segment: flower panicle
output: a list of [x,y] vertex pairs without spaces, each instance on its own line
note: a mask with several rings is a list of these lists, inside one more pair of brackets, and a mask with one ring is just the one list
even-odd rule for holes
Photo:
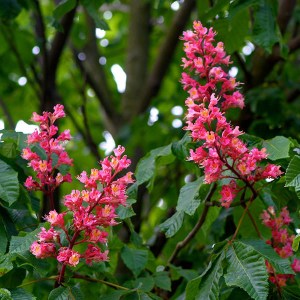
[[[126,189],[129,184],[133,183],[132,173],[128,172],[121,177],[119,173],[128,167],[131,163],[127,156],[123,155],[125,148],[119,145],[114,151],[114,155],[105,158],[100,163],[101,169],[92,169],[89,175],[85,170],[77,178],[84,186],[84,190],[72,190],[71,193],[64,197],[64,204],[67,210],[62,213],[57,213],[54,209],[45,216],[45,220],[50,223],[50,229],[41,228],[41,232],[38,235],[38,240],[31,245],[30,251],[38,258],[55,257],[60,264],[75,267],[82,259],[89,265],[94,262],[107,261],[109,252],[106,248],[108,233],[104,228],[117,225],[117,220],[116,208],[120,205],[126,206]],[[73,248],[80,244],[86,245],[83,251],[77,251]],[[71,217],[71,222],[67,223],[65,219],[67,214]],[[67,240],[67,244],[60,241]]]
[[[279,256],[283,258],[288,258],[293,256],[292,244],[295,237],[294,235],[290,235],[287,228],[292,221],[288,211],[287,207],[283,207],[277,217],[274,207],[270,206],[266,211],[265,209],[261,215],[262,223],[267,227],[271,229],[272,238],[265,243],[271,245]],[[279,287],[285,286],[288,280],[292,280],[295,276],[294,274],[276,274],[273,267],[270,262],[266,260],[266,264],[267,270],[269,274],[269,280],[273,283]],[[300,259],[294,258],[291,266],[292,270],[296,273],[300,273]]]
[[242,182],[249,187],[259,180],[276,178],[282,174],[278,166],[270,164],[261,167],[261,163],[267,156],[266,149],[248,148],[246,144],[240,137],[243,133],[238,126],[234,127],[227,120],[225,115],[227,110],[231,108],[242,109],[244,105],[244,97],[239,90],[240,83],[233,77],[229,75],[226,69],[231,62],[229,54],[227,55],[222,42],[215,42],[216,33],[210,28],[206,28],[198,21],[194,21],[192,30],[184,31],[182,38],[184,45],[185,56],[182,60],[185,72],[182,73],[181,83],[188,96],[185,102],[187,109],[185,130],[190,131],[192,139],[200,144],[195,150],[191,150],[188,160],[193,161],[204,169],[205,182],[209,184],[230,176],[230,183],[222,186],[221,195],[221,205],[228,208],[238,193],[245,186],[239,186],[237,181]]
[[34,179],[31,175],[25,180],[25,187],[29,190],[39,190],[44,192],[51,193],[61,184],[64,182],[71,182],[72,180],[70,173],[62,174],[59,170],[62,165],[72,166],[74,161],[70,158],[65,150],[65,143],[71,139],[70,130],[65,130],[56,137],[59,128],[53,124],[59,119],[65,117],[64,106],[60,104],[54,106],[54,112],[44,112],[40,115],[34,112],[31,119],[33,121],[39,123],[39,130],[35,130],[32,134],[28,135],[27,141],[28,147],[24,148],[22,152],[22,158],[28,161],[28,166],[32,168],[36,175]]

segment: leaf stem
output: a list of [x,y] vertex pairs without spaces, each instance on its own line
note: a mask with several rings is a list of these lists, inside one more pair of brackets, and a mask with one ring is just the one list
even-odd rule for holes
[[[206,205],[205,205],[200,218],[194,227],[184,240],[178,242],[172,254],[169,259],[167,264],[172,264],[180,251],[189,243],[200,229],[204,223],[206,219],[210,206]],[[215,183],[211,186],[210,190],[206,196],[204,203],[209,202],[217,188],[217,186]]]

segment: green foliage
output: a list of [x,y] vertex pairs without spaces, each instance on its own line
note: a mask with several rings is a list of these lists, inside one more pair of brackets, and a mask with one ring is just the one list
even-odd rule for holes
[[134,249],[126,246],[122,249],[121,254],[121,256],[126,266],[132,271],[136,278],[139,275],[146,265],[148,261],[148,251],[146,250]]
[[[299,227],[300,170],[299,67],[298,25],[300,20],[299,4],[287,12],[284,24],[279,6],[289,2],[270,0],[237,0],[195,1],[197,8],[187,12],[188,1],[160,1],[69,0],[57,1],[1,0],[0,5],[0,78],[0,118],[6,127],[0,133],[0,299],[104,299],[108,300],[163,299],[259,299],[299,299],[299,276],[280,289],[269,281],[265,261],[270,263],[277,274],[295,275],[290,263],[298,254],[290,258],[281,258],[266,241],[271,239],[271,232],[261,223],[261,212],[271,205],[278,211],[287,205],[293,219],[289,232]],[[37,259],[30,253],[29,248],[42,226],[48,228],[40,212],[45,209],[41,194],[27,191],[23,185],[30,172],[26,161],[19,156],[26,145],[26,135],[12,130],[19,120],[29,120],[33,111],[41,112],[52,107],[55,102],[62,102],[66,108],[67,116],[59,125],[59,130],[69,129],[73,137],[67,146],[69,156],[74,159],[74,167],[60,166],[58,171],[64,175],[69,171],[75,176],[98,166],[97,161],[104,158],[103,143],[110,131],[115,143],[126,146],[126,153],[131,160],[136,182],[128,190],[127,206],[119,206],[116,210],[120,224],[109,230],[112,237],[108,243],[110,261],[87,266],[82,259],[76,268],[67,267],[65,285],[54,288],[55,277],[60,266],[54,258]],[[220,206],[220,188],[230,178],[218,183],[215,191],[210,184],[203,184],[203,170],[187,160],[191,149],[197,147],[189,134],[174,126],[179,119],[184,122],[184,116],[173,112],[175,106],[183,107],[187,94],[180,86],[182,42],[177,45],[171,41],[178,41],[180,22],[187,24],[184,30],[191,27],[192,17],[217,31],[216,41],[222,41],[233,62],[228,68],[237,67],[236,80],[242,83],[239,89],[245,94],[246,107],[241,113],[229,109],[226,115],[245,132],[240,138],[250,147],[267,148],[268,160],[280,165],[284,174],[281,179],[254,185],[260,195],[251,204],[248,215],[240,204],[240,193],[231,208],[226,209]],[[126,92],[116,90],[116,80],[112,74],[112,65],[121,65],[127,76]],[[70,184],[63,185],[56,200],[62,210],[64,197],[71,189],[79,189],[79,182],[75,180]],[[47,158],[45,151],[36,145],[31,149],[43,159]],[[299,235],[293,241],[293,252],[299,252]],[[249,188],[242,199],[247,203],[251,196]],[[72,9],[76,9],[74,20],[67,19]],[[56,165],[59,156],[52,154],[52,166]],[[185,244],[186,238],[196,230],[194,237]],[[133,20],[140,22],[138,26],[130,24]],[[198,229],[199,221],[203,216],[204,221]],[[257,239],[258,231],[263,238]],[[152,115],[157,110],[156,120]]]
[[268,159],[272,160],[273,161],[281,159],[288,158],[289,156],[289,151],[292,144],[289,139],[286,138],[282,136],[277,136],[272,139],[264,141],[263,143],[263,147],[265,147],[267,151],[268,155]]
[[18,173],[11,167],[7,164],[4,161],[0,160],[0,172],[2,175],[0,179],[0,198],[4,201],[11,205],[16,201],[17,201],[19,193],[19,188]]
[[254,251],[252,247],[240,242],[234,242],[228,249],[226,256],[229,265],[226,273],[224,277],[225,281],[228,286],[237,286],[245,290],[253,299],[260,300],[267,299],[268,291],[268,276],[266,270],[265,264],[265,260]]
[[265,1],[261,0],[257,11],[255,15],[256,16],[253,30],[253,38],[254,42],[265,49],[270,54],[272,47],[275,43],[279,41],[278,31],[277,26],[275,19],[275,9],[273,6],[274,1],[270,0]]
[[298,197],[300,198],[300,157],[297,155],[295,155],[290,162],[287,169],[286,174],[286,187],[294,187],[296,192],[297,192]]

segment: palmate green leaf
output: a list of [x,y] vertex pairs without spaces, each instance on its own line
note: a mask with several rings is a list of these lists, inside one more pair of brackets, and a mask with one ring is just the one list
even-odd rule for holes
[[0,198],[6,202],[10,205],[17,201],[19,194],[19,188],[18,175],[16,171],[15,171],[7,164],[4,161],[0,160],[0,175],[1,173],[0,180]]
[[136,278],[138,276],[145,267],[148,261],[148,252],[147,250],[128,248],[130,247],[125,246],[121,251],[121,257],[127,267],[132,271]]
[[235,242],[228,247],[226,255],[228,266],[227,272],[224,276],[225,282],[228,286],[237,286],[245,290],[253,299],[258,300],[263,300],[267,299],[268,291],[268,275],[266,269],[265,263],[265,259],[255,251],[251,246],[244,244],[240,242]]
[[262,145],[264,147],[267,149],[268,157],[268,159],[273,160],[273,161],[289,157],[289,151],[291,146],[291,142],[288,138],[281,136],[277,136],[269,140],[264,141]]
[[51,291],[49,295],[48,300],[64,300],[68,299],[77,300],[83,300],[84,298],[80,290],[77,286],[71,287],[65,287],[61,286]]
[[255,14],[254,20],[253,37],[254,42],[263,48],[269,53],[271,53],[272,47],[275,43],[279,41],[279,38],[277,33],[276,22],[276,16],[275,16],[271,1],[267,0],[268,1],[261,1],[261,3],[258,10]]
[[201,200],[196,198],[200,188],[203,183],[203,178],[205,177],[201,177],[196,180],[195,181],[186,183],[181,189],[180,192],[176,209],[178,211],[182,211],[190,215],[193,215],[198,207],[200,206]]
[[262,240],[243,240],[242,242],[247,245],[251,246],[253,250],[263,257],[268,260],[275,269],[276,273],[281,274],[294,274],[294,272],[291,267],[289,259],[285,259],[280,257],[274,250],[271,246],[267,244]]
[[163,223],[159,225],[160,231],[161,229],[164,233],[165,232],[166,237],[169,238],[175,235],[176,233],[181,227],[183,223],[184,216],[184,212],[180,211],[177,211],[177,212],[164,222]]

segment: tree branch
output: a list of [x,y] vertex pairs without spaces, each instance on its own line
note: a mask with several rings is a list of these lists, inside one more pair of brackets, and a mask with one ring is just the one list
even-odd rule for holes
[[10,112],[9,111],[5,103],[1,97],[0,100],[0,106],[8,122],[9,128],[13,130],[15,129],[15,123]]
[[140,97],[142,94],[144,87],[142,83],[146,81],[149,52],[150,24],[150,1],[131,0],[130,3],[129,29],[127,58],[126,59],[126,71],[127,77],[126,86],[126,90],[122,98],[122,112],[125,120],[129,120],[138,114],[139,108]]
[[[88,35],[87,42],[83,48],[79,50],[72,45],[71,47],[77,64],[81,71],[84,75],[87,82],[94,91],[101,106],[101,108],[104,112],[104,121],[109,131],[113,133],[116,133],[118,125],[121,121],[113,102],[112,93],[109,88],[106,78],[107,76],[103,68],[99,63],[99,58],[100,56],[97,44],[97,40],[95,36],[95,25],[93,20],[86,14],[86,18],[88,27]],[[80,60],[77,55],[81,52],[85,54],[85,60]]]
[[173,56],[179,39],[179,37],[182,33],[191,13],[195,7],[196,1],[194,0],[187,0],[183,2],[181,7],[175,16],[165,39],[161,46],[157,56],[157,59],[144,87],[144,92],[141,99],[139,107],[139,113],[144,112],[149,106],[152,100],[158,93],[162,84],[163,79],[171,62]]
[[[178,243],[177,244],[171,256],[168,261],[168,264],[172,264],[180,251],[191,241],[200,229],[204,223],[206,219],[208,212],[210,206],[205,205],[200,218],[192,230],[187,236],[185,239]],[[217,186],[215,183],[211,186],[210,190],[205,199],[204,202],[205,203],[210,201],[215,191],[216,191]]]
[[61,55],[64,48],[70,32],[73,22],[77,7],[77,5],[78,1],[77,0],[76,6],[70,11],[64,15],[61,21],[62,33],[61,31],[57,31],[52,43],[51,48],[48,55],[48,65],[50,76],[56,77],[55,76]]
[[280,31],[283,36],[286,31],[287,27],[291,17],[296,4],[296,0],[279,0],[277,21]]

